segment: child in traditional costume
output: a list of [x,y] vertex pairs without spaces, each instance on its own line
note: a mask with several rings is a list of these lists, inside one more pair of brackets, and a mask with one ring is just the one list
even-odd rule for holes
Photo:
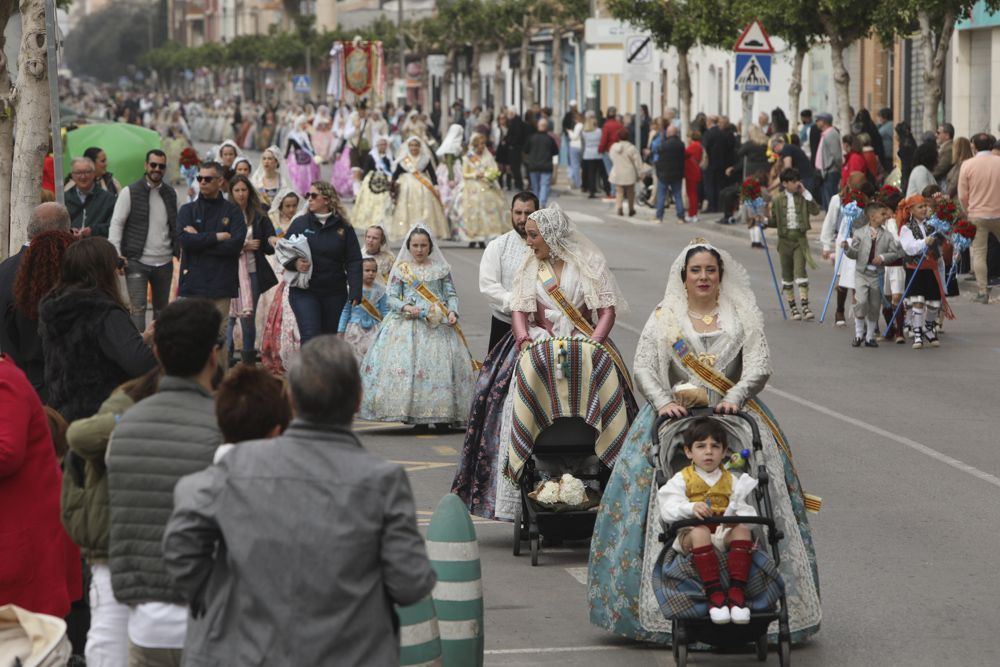
[[868,225],[855,229],[850,242],[845,239],[842,243],[847,257],[856,261],[855,276],[855,337],[852,342],[852,347],[860,347],[863,340],[865,347],[878,347],[876,340],[877,323],[882,303],[885,265],[903,257],[904,253],[899,243],[883,225],[892,216],[892,209],[885,203],[877,199],[868,203],[866,210]]
[[[726,460],[727,438],[725,429],[714,418],[697,419],[685,433],[683,446],[685,455],[692,463],[672,477],[657,493],[661,517],[667,523],[693,518],[704,519],[729,515],[749,517],[758,516],[755,508],[746,501],[756,484],[754,479],[727,470],[722,464]],[[716,524],[681,528],[673,548],[681,553],[690,553],[692,564],[700,576],[708,602],[710,619],[716,624],[747,624],[750,620],[750,609],[746,606],[745,589],[750,573],[752,544],[750,529],[741,523],[728,526]],[[716,550],[728,553],[728,563],[730,586],[727,592],[723,591],[720,576],[720,566]]]
[[903,200],[897,212],[897,221],[900,225],[900,244],[907,257],[905,265],[906,280],[909,290],[906,294],[906,305],[911,314],[909,322],[913,335],[912,349],[921,349],[927,344],[935,348],[940,345],[936,330],[937,318],[943,303],[943,294],[940,276],[940,240],[927,223],[931,211],[929,203],[924,197],[916,195]]
[[359,415],[364,419],[387,422],[400,422],[422,426],[434,424],[439,428],[461,427],[466,422],[474,385],[473,362],[464,336],[458,324],[458,299],[450,269],[428,228],[418,222],[410,231],[392,270],[387,296],[390,311],[381,324],[361,367],[364,396]]
[[338,331],[353,347],[360,363],[364,360],[380,324],[388,312],[388,304],[385,286],[378,279],[378,267],[375,258],[367,257],[363,259],[363,276],[362,301],[354,307],[350,302],[346,304],[339,323]]
[[[802,185],[798,169],[788,168],[781,172],[780,178],[782,189],[771,202],[771,215],[767,226],[777,228],[778,238],[777,252],[780,258],[782,277],[782,289],[789,306],[789,318],[795,320],[813,320],[814,316],[809,307],[807,264],[811,268],[816,268],[810,255],[807,234],[810,228],[810,216],[818,214],[820,210],[809,191]],[[796,303],[794,289],[798,285],[801,314]]]

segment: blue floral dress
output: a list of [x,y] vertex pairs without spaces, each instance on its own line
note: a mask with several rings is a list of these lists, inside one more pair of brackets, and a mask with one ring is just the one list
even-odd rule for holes
[[[464,427],[471,403],[475,379],[470,354],[454,328],[448,325],[446,316],[417,291],[416,283],[405,280],[398,265],[391,272],[387,295],[389,313],[381,324],[361,367],[364,393],[360,416],[366,420],[415,424],[448,424],[454,427]],[[458,312],[458,298],[450,272],[440,266],[408,265],[416,279],[433,292],[449,311]],[[420,318],[408,319],[403,312],[403,306],[415,306],[421,309]]]

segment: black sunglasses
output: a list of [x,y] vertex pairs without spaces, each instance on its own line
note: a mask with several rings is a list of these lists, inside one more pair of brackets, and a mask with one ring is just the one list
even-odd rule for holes
[[308,192],[303,195],[304,199],[310,200],[310,199],[322,197],[324,195],[322,195],[318,193]]
[[200,175],[196,177],[196,181],[205,183],[210,182],[217,179],[219,177],[215,176],[202,176]]
[[151,170],[166,170],[166,163],[149,162],[147,167]]

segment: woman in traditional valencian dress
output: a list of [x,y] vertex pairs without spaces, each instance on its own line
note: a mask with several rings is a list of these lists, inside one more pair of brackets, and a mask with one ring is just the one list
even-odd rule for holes
[[[619,381],[625,392],[626,416],[630,422],[638,410],[629,385],[629,373],[609,336],[617,314],[627,312],[628,307],[604,256],[596,246],[579,232],[561,209],[553,207],[532,212],[525,226],[526,240],[531,250],[524,258],[511,292],[513,330],[495,346],[485,361],[477,385],[471,408],[466,438],[452,490],[468,505],[471,513],[485,518],[512,520],[513,508],[519,501],[518,491],[503,475],[506,462],[506,443],[510,443],[513,418],[513,392],[509,391],[520,351],[531,343],[551,337],[583,336],[603,345],[614,357]],[[572,312],[567,312],[557,301],[552,288],[571,305]],[[594,313],[598,324],[593,324]]]
[[[745,410],[757,421],[763,443],[763,457],[771,478],[771,496],[778,528],[784,535],[780,571],[785,584],[793,642],[801,642],[819,630],[821,612],[815,554],[805,510],[805,501],[785,438],[768,409],[756,399],[772,372],[763,323],[746,271],[729,254],[698,238],[682,251],[671,268],[663,300],[647,321],[638,345],[635,366],[636,382],[648,401],[633,424],[604,494],[591,546],[588,581],[591,622],[614,633],[639,640],[670,643],[671,622],[664,618],[651,587],[652,567],[662,549],[654,470],[645,458],[657,414],[679,417],[687,414],[676,392],[693,387],[706,389],[709,403],[719,414]],[[673,345],[683,340],[680,353]]]
[[395,205],[392,222],[389,228],[390,241],[397,242],[403,239],[414,222],[420,221],[430,230],[436,239],[451,239],[451,233],[437,188],[437,178],[431,160],[431,154],[429,149],[421,138],[414,136],[408,139],[402,156],[397,160],[393,173],[392,181],[395,189]]
[[440,429],[464,426],[474,385],[472,360],[458,322],[458,300],[450,269],[428,228],[418,222],[409,232],[392,271],[387,291],[389,310],[362,364],[363,398],[360,415],[363,419],[387,422],[400,422],[422,426],[435,423]]
[[[297,321],[289,303],[288,287],[283,277],[285,269],[278,261],[275,254],[269,254],[266,258],[279,280],[276,286],[262,294],[257,309],[257,331],[263,332],[259,339],[262,364],[275,375],[283,375],[291,360],[300,347],[300,341]],[[286,230],[303,209],[303,200],[292,188],[283,188],[272,199],[268,215],[274,227],[276,246],[278,238],[284,238]]]
[[287,141],[286,160],[294,189],[301,195],[309,191],[311,182],[319,179],[320,168],[316,160],[317,155],[312,143],[309,131],[310,124],[307,116],[301,115],[295,119],[294,129],[289,135]]
[[383,135],[377,138],[374,146],[363,161],[364,176],[351,214],[358,227],[375,225],[380,226],[389,226],[392,213],[392,201],[390,189],[393,158],[389,145],[388,137]]
[[477,133],[472,136],[469,149],[463,161],[463,177],[454,201],[453,209],[458,238],[473,245],[478,243],[484,248],[486,241],[506,233],[509,226],[508,220],[509,214],[505,206],[502,192],[497,182],[499,170],[493,157],[486,148],[486,137]]

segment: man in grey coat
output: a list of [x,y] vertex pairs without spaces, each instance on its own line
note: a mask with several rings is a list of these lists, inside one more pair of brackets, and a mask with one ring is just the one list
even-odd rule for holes
[[319,336],[305,345],[288,372],[296,418],[278,438],[241,443],[216,466],[182,479],[175,489],[175,508],[163,540],[167,570],[190,604],[192,615],[184,651],[186,664],[238,667],[320,665],[394,667],[399,664],[399,637],[393,605],[409,606],[429,594],[437,582],[416,524],[414,498],[404,469],[365,450],[350,428],[361,399],[361,381],[351,345],[333,336]]

